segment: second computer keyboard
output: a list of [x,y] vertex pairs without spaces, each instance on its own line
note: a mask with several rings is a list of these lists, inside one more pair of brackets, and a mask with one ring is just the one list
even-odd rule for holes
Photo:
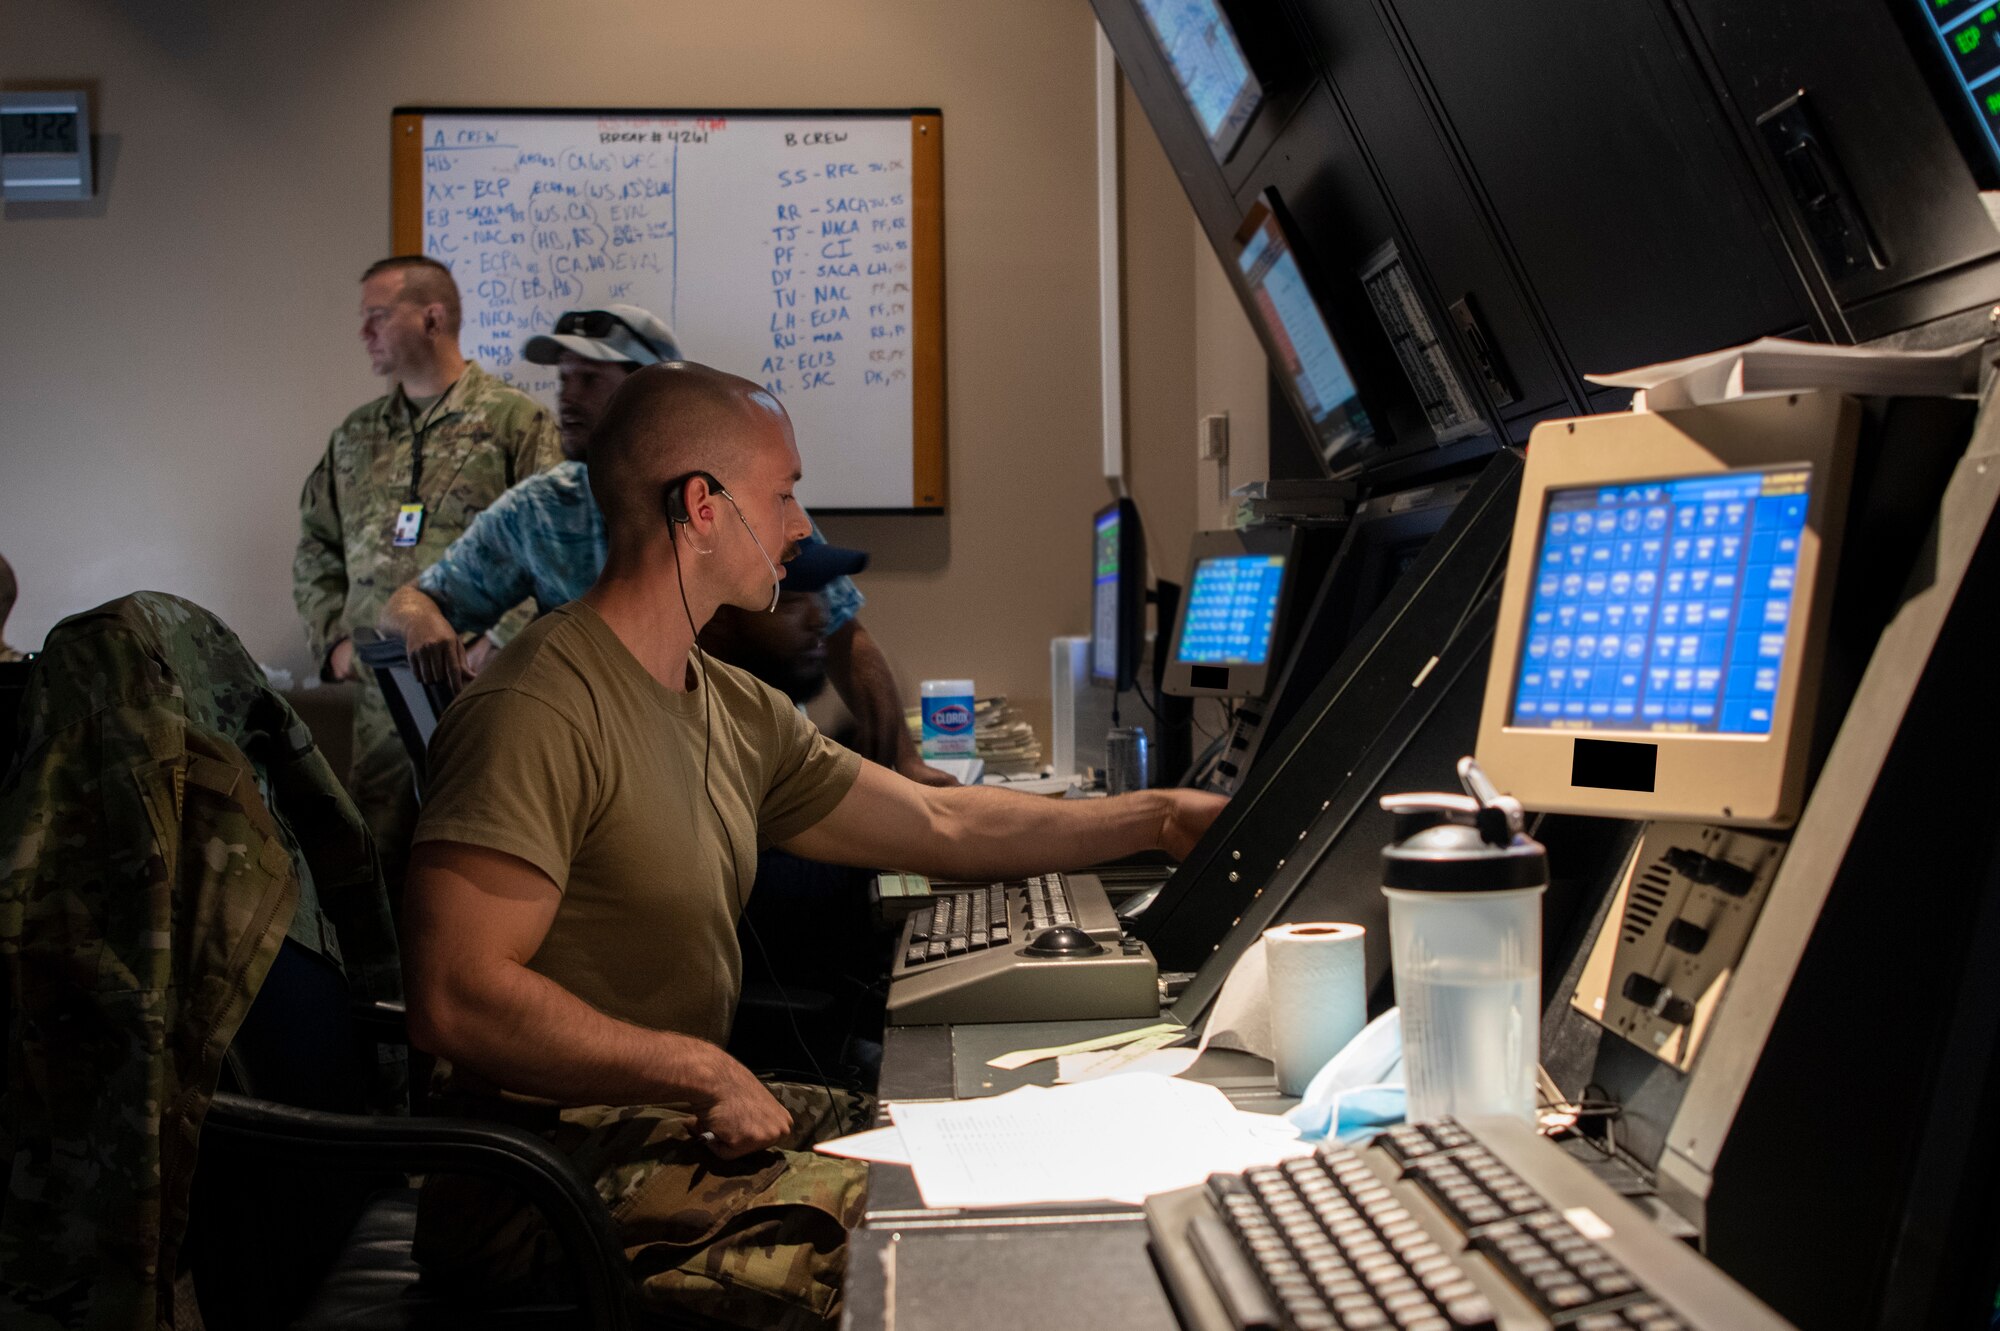
[[1159,1010],[1158,971],[1149,949],[1125,937],[1100,880],[1091,874],[1048,875],[1002,883],[932,887],[931,900],[906,916],[896,949],[887,1009],[892,1025],[973,1023],[1154,1016]]
[[1556,1327],[1569,1331],[1693,1331],[1694,1327],[1772,1331],[1786,1324],[1693,1251],[1667,1235],[1564,1152],[1513,1120],[1484,1119],[1395,1128],[1362,1151],[1334,1145],[1281,1165],[1211,1177],[1206,1186],[1149,1198],[1146,1209],[1153,1250],[1182,1323],[1192,1331],[1506,1331]]

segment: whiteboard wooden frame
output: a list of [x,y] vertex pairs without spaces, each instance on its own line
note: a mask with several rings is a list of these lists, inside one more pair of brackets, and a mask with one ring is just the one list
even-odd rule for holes
[[912,469],[910,499],[908,506],[816,507],[815,512],[853,514],[942,513],[946,510],[944,306],[942,171],[942,117],[939,108],[697,108],[402,106],[391,114],[391,253],[422,254],[423,121],[426,116],[641,117],[764,119],[910,118],[911,126],[911,261]]

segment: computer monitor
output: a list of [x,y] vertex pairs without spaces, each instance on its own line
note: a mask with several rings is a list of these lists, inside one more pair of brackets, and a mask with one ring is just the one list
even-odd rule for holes
[[1375,439],[1376,430],[1353,376],[1306,277],[1305,267],[1281,217],[1274,194],[1270,191],[1250,210],[1237,234],[1239,269],[1250,292],[1252,317],[1291,402],[1305,424],[1321,463],[1331,472],[1342,469]]
[[1787,826],[1802,804],[1814,703],[1860,413],[1855,401],[1826,392],[1741,400],[1664,414],[1632,413],[1541,424],[1531,437],[1479,727],[1478,757],[1496,783],[1535,810],[1760,826]]
[[1991,6],[1962,0],[1904,0],[1913,15],[1921,9],[1919,21],[1935,40],[1942,53],[1942,65],[1949,69],[1950,93],[1944,94],[1960,102],[1969,113],[1960,123],[1971,126],[1983,157],[1975,169],[1986,180],[2000,172],[2000,83],[1993,77],[2000,68],[2000,33],[1990,17]]
[[1136,508],[1130,499],[1120,498],[1100,509],[1093,517],[1091,681],[1121,691],[1134,687],[1143,648],[1146,563],[1143,533]]
[[1263,101],[1263,89],[1252,73],[1232,27],[1215,0],[1140,0],[1139,6],[1218,162],[1228,160]]
[[1289,598],[1297,562],[1297,532],[1287,527],[1197,533],[1192,541],[1186,593],[1175,622],[1162,688],[1176,696],[1248,697],[1261,695],[1275,668],[1284,660]]
[[1466,476],[1374,495],[1357,507],[1335,576],[1338,581],[1326,611],[1337,617],[1338,627],[1331,626],[1335,651],[1354,639],[1377,609],[1385,603],[1402,575],[1414,564],[1476,480]]

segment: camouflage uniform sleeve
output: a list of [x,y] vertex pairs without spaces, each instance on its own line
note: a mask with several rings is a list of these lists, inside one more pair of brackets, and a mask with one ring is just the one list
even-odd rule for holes
[[331,646],[348,634],[345,618],[348,585],[342,524],[333,482],[333,445],[331,441],[305,483],[299,500],[301,532],[294,559],[294,600],[305,627],[314,662],[323,663]]
[[[561,460],[560,437],[555,418],[545,407],[534,403],[521,429],[513,433],[512,453],[513,471],[508,484],[515,485]],[[536,617],[533,600],[523,600],[486,631],[497,646],[504,646]]]

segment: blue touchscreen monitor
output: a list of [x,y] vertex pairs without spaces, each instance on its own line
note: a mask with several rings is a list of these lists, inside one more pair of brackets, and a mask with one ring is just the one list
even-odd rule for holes
[[1204,558],[1195,567],[1174,660],[1190,665],[1268,665],[1287,563],[1284,555],[1247,553]]
[[1262,88],[1251,72],[1230,23],[1213,0],[1140,0],[1140,5],[1218,162],[1228,158],[1262,102]]
[[1812,480],[1812,468],[1804,465],[1550,491],[1542,525],[1527,627],[1512,700],[1510,724],[1516,728],[1764,736],[1772,732],[1780,674],[1794,623],[1793,596]]

